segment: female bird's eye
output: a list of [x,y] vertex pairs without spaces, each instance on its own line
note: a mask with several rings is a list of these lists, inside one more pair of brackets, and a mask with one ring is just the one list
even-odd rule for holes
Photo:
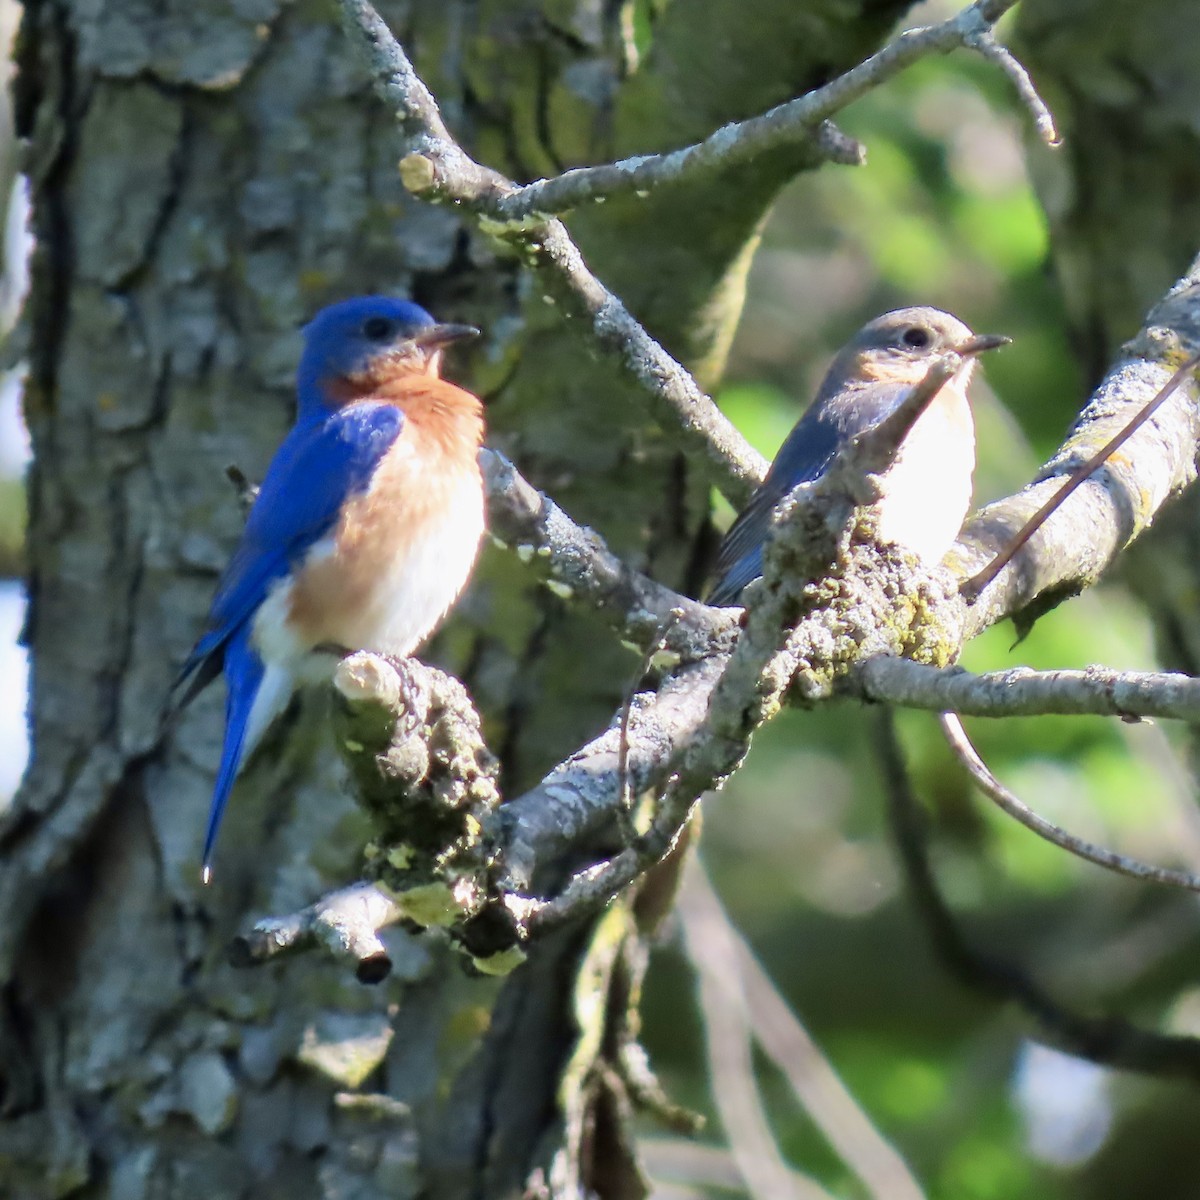
[[931,344],[931,336],[928,330],[921,327],[911,327],[903,333],[902,340],[906,347],[917,349],[925,349]]
[[374,341],[381,341],[390,337],[394,330],[393,322],[383,317],[371,317],[366,320],[362,327],[362,333],[368,339]]

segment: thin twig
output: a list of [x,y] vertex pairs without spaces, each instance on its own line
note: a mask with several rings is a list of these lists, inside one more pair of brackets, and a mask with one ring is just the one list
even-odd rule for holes
[[510,908],[525,937],[539,937],[560,926],[601,908],[671,852],[699,801],[699,796],[686,793],[672,783],[668,783],[648,830],[613,858],[578,872],[554,898],[540,902],[514,896]]
[[848,1169],[857,1176],[868,1193],[877,1200],[923,1200],[924,1193],[901,1156],[870,1121],[780,993],[751,948],[725,912],[701,861],[693,855],[685,870],[679,903],[686,922],[689,911],[704,913],[707,947],[716,933],[735,959],[727,976],[741,988],[752,1035],[792,1088],[793,1094]]
[[838,473],[850,472],[859,475],[884,473],[895,460],[902,444],[917,422],[945,385],[966,360],[956,352],[949,352],[934,360],[920,381],[910,389],[898,406],[877,424],[851,439],[847,448],[839,453],[838,458],[828,474],[833,484]]
[[1046,1043],[1102,1065],[1158,1076],[1200,1081],[1200,1039],[1139,1028],[1120,1017],[1086,1015],[1063,1007],[1019,966],[971,945],[940,890],[929,859],[924,814],[916,800],[889,709],[881,709],[876,725],[876,743],[888,805],[889,821],[914,904],[927,929],[935,952],[946,969],[965,986],[996,1001],[1015,1003],[1035,1020]]
[[[845,137],[822,122],[921,58],[967,45],[985,54],[1016,82],[1012,67],[1019,66],[1006,51],[1007,62],[975,43],[1016,0],[994,0],[975,4],[938,25],[909,29],[858,65],[823,86],[747,120],[726,125],[699,142],[668,153],[632,158],[598,166],[578,168],[516,189],[495,200],[491,210],[494,217],[517,224],[569,211],[581,204],[623,195],[645,193],[661,185],[695,180],[743,165],[778,147],[807,144],[828,160],[856,164],[864,160],[861,148],[845,145]],[[1026,103],[1033,86],[1017,87]]]
[[997,41],[991,28],[964,37],[964,44],[998,67],[1011,81],[1019,97],[1031,114],[1038,135],[1047,146],[1056,148],[1063,144],[1052,113],[1038,92],[1028,71],[1007,48]]
[[973,602],[996,577],[1045,522],[1065,501],[1076,490],[1162,406],[1187,379],[1200,362],[1200,352],[1196,352],[1185,361],[1151,400],[1113,437],[1068,477],[1066,481],[1031,517],[1003,550],[984,569],[962,583],[960,591],[969,602]]
[[729,927],[712,894],[688,882],[699,868],[694,858],[686,864],[678,907],[690,960],[697,975],[713,1098],[734,1158],[750,1195],[758,1200],[832,1200],[831,1196],[812,1179],[798,1174],[783,1159],[764,1111],[753,1067],[751,1020],[740,979],[737,949],[728,937]]
[[633,157],[600,165],[572,169],[560,175],[522,186],[495,201],[492,211],[497,219],[515,224],[562,215],[583,204],[604,201],[617,196],[635,194],[642,196],[667,183],[691,182],[749,162],[776,146],[807,143],[815,156],[845,165],[862,166],[866,160],[865,148],[831,124],[812,117],[792,118],[779,107],[756,117],[724,126],[703,140],[669,153]]
[[1182,888],[1194,892],[1200,892],[1200,878],[1185,871],[1154,866],[1093,844],[1062,829],[1034,812],[998,781],[980,757],[967,736],[958,717],[954,714],[945,713],[939,719],[942,730],[952,751],[980,789],[1000,808],[1034,833],[1071,854],[1122,875],[1141,881]]

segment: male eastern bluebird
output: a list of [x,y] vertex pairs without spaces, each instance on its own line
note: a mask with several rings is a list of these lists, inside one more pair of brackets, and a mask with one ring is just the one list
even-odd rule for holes
[[958,534],[970,504],[975,456],[974,425],[966,392],[977,354],[1010,342],[1001,335],[976,335],[953,315],[927,306],[891,311],[867,323],[835,357],[814,400],[784,442],[765,479],[727,533],[718,555],[718,580],[707,600],[714,605],[737,605],[742,590],[762,573],[762,550],[776,505],[798,484],[821,477],[845,442],[875,425],[896,408],[912,386],[920,382],[936,359],[952,350],[966,359],[910,429],[892,466],[881,476],[881,496],[876,506],[880,539],[905,546],[929,563],[939,562]]
[[225,736],[204,846],[202,878],[210,880],[212,851],[226,802],[239,769],[298,685],[330,678],[333,653],[364,649],[394,656],[408,655],[427,637],[460,594],[472,568],[484,528],[483,486],[477,456],[483,433],[482,407],[478,398],[438,377],[444,346],[479,332],[470,326],[437,323],[420,306],[401,300],[369,295],[326,307],[307,327],[297,377],[298,407],[295,425],[273,458],[247,519],[241,540],[219,584],[205,630],[182,668],[176,687],[189,681],[180,708],[223,670],[227,687]]

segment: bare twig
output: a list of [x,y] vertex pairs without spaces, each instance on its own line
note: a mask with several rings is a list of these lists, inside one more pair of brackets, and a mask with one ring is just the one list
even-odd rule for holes
[[983,569],[962,584],[961,592],[970,601],[974,600],[1025,545],[1036,532],[1073,492],[1109,459],[1188,379],[1200,363],[1200,351],[1184,362],[1150,401],[1113,437],[1070,475],[1062,486],[1039,508],[1014,537],[1009,545]]
[[737,947],[728,937],[729,927],[711,893],[689,885],[688,877],[699,869],[694,859],[685,865],[679,907],[689,958],[697,974],[711,1082],[711,1092],[732,1153],[750,1195],[759,1200],[833,1200],[816,1182],[798,1174],[783,1160],[762,1107],[751,1054],[752,1025],[740,981]]
[[938,712],[950,711],[969,716],[998,717],[1041,715],[1106,715],[1128,720],[1163,718],[1200,722],[1200,678],[1166,672],[1123,672],[1095,666],[1080,670],[1038,670],[1022,667],[976,675],[960,667],[940,668],[892,657],[878,657],[862,663],[853,674],[851,690],[857,689],[865,699]]
[[703,914],[706,948],[719,930],[721,947],[733,956],[727,976],[733,986],[740,986],[752,1035],[789,1083],[796,1098],[849,1170],[858,1176],[867,1192],[878,1200],[922,1200],[924,1193],[901,1157],[871,1123],[772,982],[754,952],[730,920],[714,890],[702,863],[693,855],[684,873],[679,903],[686,924],[689,913]]
[[583,870],[571,878],[561,892],[550,900],[538,901],[515,897],[511,910],[525,937],[539,937],[564,924],[601,908],[670,853],[686,825],[700,797],[668,785],[646,833],[638,836],[628,847],[613,858]]
[[[841,487],[847,475],[861,476],[883,473],[892,465],[904,440],[943,387],[964,363],[964,357],[956,352],[949,352],[933,360],[920,382],[910,389],[898,406],[876,425],[853,438],[845,451],[840,451],[837,459],[825,476],[831,487]],[[855,488],[847,491],[853,496]]]
[[[975,4],[939,25],[909,29],[862,63],[823,86],[754,117],[722,127],[704,140],[668,153],[633,158],[599,166],[578,168],[516,189],[495,200],[490,212],[497,218],[518,224],[566,212],[582,204],[621,195],[644,193],[662,185],[695,180],[743,165],[778,147],[808,145],[825,159],[856,165],[866,159],[863,150],[826,123],[828,118],[921,58],[967,45],[982,52],[1013,79],[1024,102],[1037,97],[1022,67],[991,38],[991,26],[1016,0],[994,0]],[[978,43],[987,37],[989,47]]]
[[1200,1038],[1167,1035],[1135,1026],[1120,1017],[1090,1016],[1065,1008],[1053,998],[1019,966],[971,946],[937,885],[927,851],[924,815],[914,797],[890,710],[884,709],[876,723],[876,741],[888,803],[889,820],[914,903],[942,963],[964,986],[998,1001],[1015,1003],[1034,1019],[1046,1044],[1109,1067],[1200,1082]]
[[732,1194],[736,1196],[744,1194],[745,1185],[732,1154],[726,1147],[698,1141],[694,1139],[655,1137],[638,1137],[639,1156],[656,1186],[653,1194],[656,1200],[695,1200],[701,1196]]
[[1093,844],[1070,833],[1035,813],[997,780],[980,757],[967,736],[958,717],[947,713],[938,718],[951,749],[979,788],[1000,808],[1034,833],[1069,853],[1112,871],[1140,881],[1178,887],[1200,893],[1200,878],[1185,871],[1154,866]]
[[784,105],[748,120],[724,126],[702,141],[668,153],[634,157],[607,164],[572,169],[558,176],[519,187],[496,202],[493,210],[499,219],[515,223],[561,215],[581,205],[622,195],[643,194],[665,184],[691,181],[750,162],[763,153],[778,146],[807,143],[816,156],[846,165],[863,165],[867,158],[863,147],[831,124],[812,117],[791,118]]
[[231,945],[229,953],[232,964],[241,967],[261,964],[279,956],[295,953],[321,945],[337,957],[354,962],[358,979],[365,983],[379,983],[390,971],[393,963],[378,935],[379,930],[402,919],[404,912],[399,904],[371,884],[359,883],[328,894],[312,905],[289,916],[260,920],[249,934],[237,937]]
[[694,1137],[703,1131],[707,1123],[705,1116],[674,1102],[670,1097],[653,1071],[646,1050],[636,1039],[629,1037],[622,1042],[617,1065],[620,1079],[632,1103],[637,1110],[650,1116],[659,1124],[676,1132]]
[[1038,92],[1027,70],[1008,49],[997,41],[991,28],[965,36],[963,40],[965,45],[975,50],[1001,70],[1011,81],[1019,97],[1031,114],[1037,134],[1048,147],[1057,148],[1062,142],[1052,113]]

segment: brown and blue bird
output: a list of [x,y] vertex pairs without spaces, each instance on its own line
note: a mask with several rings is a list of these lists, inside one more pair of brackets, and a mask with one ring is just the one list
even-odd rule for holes
[[468,326],[437,323],[423,308],[404,300],[368,295],[325,308],[307,327],[297,378],[298,407],[295,424],[268,467],[241,538],[217,589],[205,630],[182,668],[178,684],[187,684],[181,704],[223,672],[227,689],[225,733],[203,852],[203,876],[207,882],[219,824],[239,770],[298,685],[331,678],[336,654],[362,649],[398,657],[410,654],[427,638],[460,594],[472,568],[484,528],[483,486],[477,456],[483,434],[482,404],[474,395],[440,378],[441,357],[447,345],[479,332]]

